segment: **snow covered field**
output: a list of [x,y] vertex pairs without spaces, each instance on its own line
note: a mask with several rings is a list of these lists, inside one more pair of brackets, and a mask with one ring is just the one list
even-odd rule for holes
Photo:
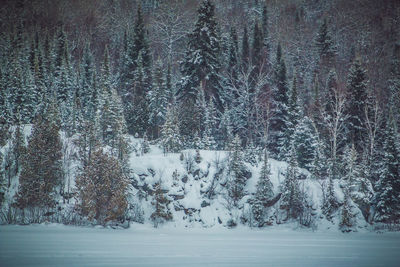
[[232,230],[216,227],[208,229],[181,229],[168,227],[160,229],[155,229],[148,226],[138,225],[133,225],[127,230],[120,230],[73,227],[58,225],[33,225],[29,226],[0,226],[0,266],[161,266],[318,266],[400,266],[400,233],[358,233],[344,234],[337,232],[325,232],[295,231],[284,228],[265,229],[261,231],[242,228]]

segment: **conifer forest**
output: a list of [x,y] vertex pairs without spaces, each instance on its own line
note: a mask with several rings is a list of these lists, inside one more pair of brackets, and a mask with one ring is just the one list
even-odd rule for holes
[[330,229],[340,233],[400,231],[400,2],[394,0],[155,0],[2,0],[0,4],[0,225],[51,224],[113,228],[130,228],[148,224],[152,229],[166,227],[244,229],[266,230],[282,227],[320,231]]

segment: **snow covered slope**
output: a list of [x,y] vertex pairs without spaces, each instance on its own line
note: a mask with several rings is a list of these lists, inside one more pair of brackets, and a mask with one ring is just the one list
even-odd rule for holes
[[[151,145],[149,153],[143,155],[132,153],[128,164],[133,169],[134,185],[132,202],[138,202],[143,211],[145,223],[151,223],[150,216],[154,210],[151,197],[152,187],[156,182],[160,182],[165,193],[171,201],[169,207],[173,215],[173,221],[166,223],[181,227],[199,227],[232,226],[232,222],[236,224],[249,224],[251,208],[248,201],[255,192],[261,166],[261,163],[254,165],[246,164],[252,175],[245,186],[246,196],[239,202],[239,207],[234,207],[227,195],[226,187],[229,178],[226,172],[219,173],[217,172],[227,166],[229,151],[217,151],[199,150],[201,162],[195,163],[196,150],[185,150],[180,153],[170,153],[166,155],[157,145]],[[339,213],[335,214],[333,222],[327,221],[321,211],[323,195],[323,184],[327,181],[319,181],[312,179],[310,173],[300,168],[300,187],[307,193],[311,206],[312,222],[310,226],[314,229],[338,229]],[[279,194],[281,185],[284,179],[287,166],[287,163],[270,159],[271,171],[271,179],[275,195]],[[297,222],[285,221],[283,213],[279,209],[279,201],[269,208],[271,226],[283,223],[288,223],[295,227],[301,226]],[[335,181],[335,189],[339,201],[343,201],[343,194],[339,185],[339,181]],[[363,228],[367,226],[359,211],[357,211],[358,227]],[[141,139],[132,139],[134,146],[140,147]]]

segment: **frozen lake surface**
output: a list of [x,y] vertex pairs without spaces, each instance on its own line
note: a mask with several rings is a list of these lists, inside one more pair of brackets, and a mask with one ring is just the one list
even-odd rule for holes
[[344,234],[337,232],[323,232],[297,231],[286,229],[277,229],[253,230],[245,228],[231,230],[222,228],[202,229],[177,229],[173,228],[153,229],[148,226],[134,225],[129,229],[123,230],[71,227],[59,225],[35,225],[31,226],[0,226],[0,266],[162,266],[348,266],[400,266],[400,233],[358,233]]

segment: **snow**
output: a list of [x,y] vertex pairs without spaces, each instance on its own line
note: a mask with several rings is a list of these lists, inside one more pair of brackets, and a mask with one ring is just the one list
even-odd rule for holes
[[126,230],[76,227],[52,224],[48,225],[10,226],[0,226],[0,266],[159,266],[316,266],[397,266],[400,261],[400,233],[362,233],[343,234],[339,232],[330,232],[302,230],[294,231],[285,226],[281,226],[262,230],[241,227],[231,230],[221,227],[217,227],[206,229],[178,229],[166,226],[155,230],[150,226],[135,224]]

